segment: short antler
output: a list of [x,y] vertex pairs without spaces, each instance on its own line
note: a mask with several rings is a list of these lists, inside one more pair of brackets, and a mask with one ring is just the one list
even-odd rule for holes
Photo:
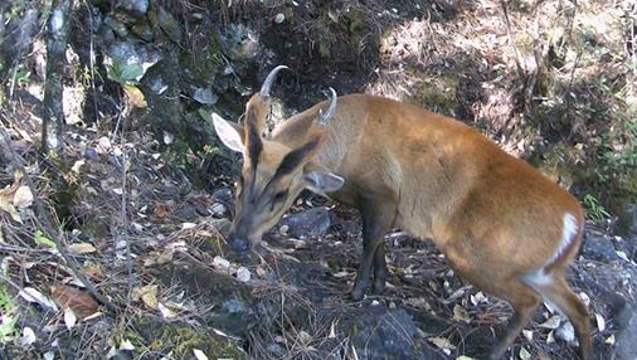
[[284,69],[288,69],[290,68],[284,65],[280,65],[276,67],[269,73],[264,82],[259,93],[260,97],[264,99],[270,96],[270,92],[272,85],[276,79],[277,75],[279,71]]
[[330,87],[329,89],[331,93],[331,97],[329,107],[328,105],[327,111],[323,112],[322,110],[319,110],[319,117],[317,120],[317,124],[320,126],[326,126],[334,115],[336,111],[337,103],[337,94],[334,89]]

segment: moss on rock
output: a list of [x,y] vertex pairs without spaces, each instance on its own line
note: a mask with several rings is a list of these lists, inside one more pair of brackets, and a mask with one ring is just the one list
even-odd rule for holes
[[141,341],[152,348],[168,350],[174,358],[194,358],[193,350],[200,350],[209,358],[214,359],[225,358],[242,359],[246,357],[245,351],[242,351],[240,342],[226,337],[221,337],[204,328],[196,328],[184,323],[168,323],[155,319],[147,317],[143,317],[133,323],[133,328],[137,330],[138,335],[142,337]]

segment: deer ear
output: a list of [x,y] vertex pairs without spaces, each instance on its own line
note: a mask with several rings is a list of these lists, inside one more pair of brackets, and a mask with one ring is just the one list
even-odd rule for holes
[[243,153],[245,147],[243,143],[243,134],[244,132],[242,126],[224,119],[215,113],[212,114],[213,125],[218,136],[224,145],[230,149],[237,152]]
[[306,182],[306,187],[310,190],[317,193],[327,193],[331,192],[336,191],[342,187],[344,183],[344,179],[341,177],[330,172],[319,170],[315,170],[303,175]]

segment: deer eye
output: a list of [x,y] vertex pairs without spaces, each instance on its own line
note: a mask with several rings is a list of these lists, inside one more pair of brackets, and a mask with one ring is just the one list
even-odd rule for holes
[[283,200],[287,196],[288,192],[288,190],[287,189],[276,193],[273,199],[274,202],[279,202]]

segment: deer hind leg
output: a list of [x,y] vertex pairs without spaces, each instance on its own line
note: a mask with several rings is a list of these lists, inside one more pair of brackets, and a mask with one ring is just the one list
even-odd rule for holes
[[507,301],[513,308],[514,312],[497,344],[491,351],[489,357],[490,360],[496,360],[501,358],[517,337],[533,315],[541,302],[541,296],[534,290],[516,277],[508,280],[500,289],[497,296]]
[[525,280],[539,292],[541,293],[544,298],[565,315],[566,315],[572,324],[576,332],[578,338],[580,350],[580,356],[582,360],[589,360],[593,358],[590,330],[589,314],[585,305],[567,284],[562,271],[559,270],[550,274],[543,274],[538,272],[524,278]]

